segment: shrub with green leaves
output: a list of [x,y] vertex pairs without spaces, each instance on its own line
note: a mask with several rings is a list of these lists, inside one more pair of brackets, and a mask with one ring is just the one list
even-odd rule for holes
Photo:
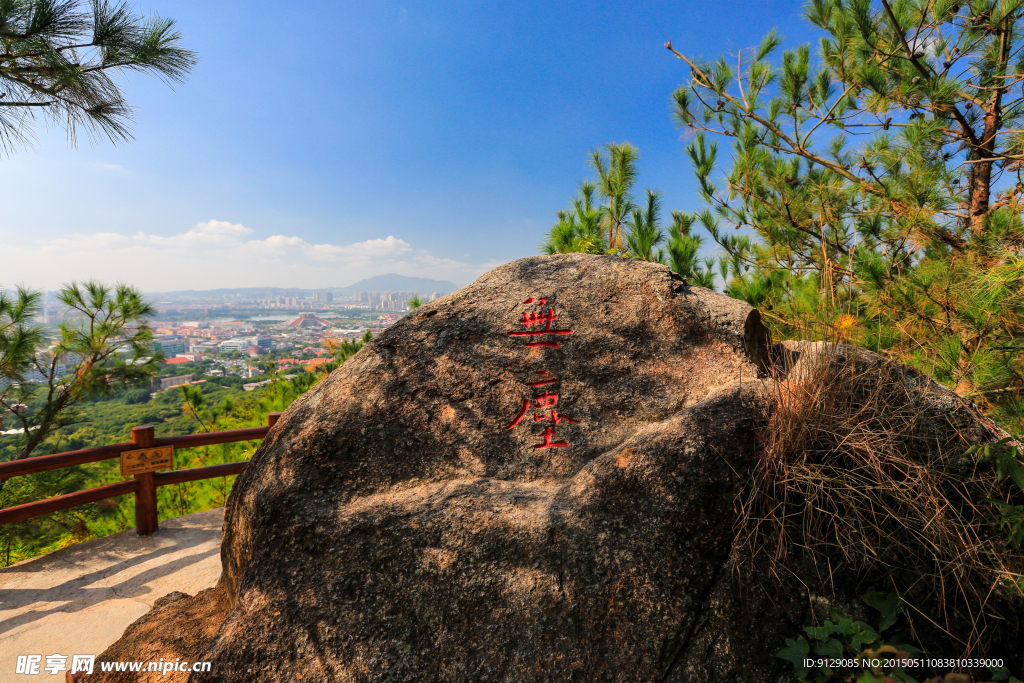
[[[805,634],[786,640],[786,647],[776,655],[793,664],[793,674],[800,683],[826,683],[830,681],[850,681],[856,683],[919,683],[905,668],[873,665],[872,661],[916,659],[922,655],[921,651],[906,642],[907,634],[897,631],[884,635],[897,624],[905,605],[895,592],[883,594],[870,587],[862,598],[864,602],[878,612],[879,617],[876,629],[862,621],[851,619],[833,608],[830,612],[831,619],[825,620],[823,625],[804,627]],[[807,665],[810,660],[855,660],[863,665],[832,669],[825,665],[812,668]],[[952,672],[929,680],[924,683],[972,683],[973,678],[964,674]],[[993,680],[1022,683],[1005,669],[989,669]]]
[[[1017,487],[1017,498],[1024,496],[1024,473],[1021,468],[1022,455],[1020,451],[1020,444],[1024,442],[1020,437],[1007,437],[994,443],[975,446],[968,451],[968,455],[979,454],[979,463],[995,462],[997,481],[1002,482],[1008,479]],[[1007,532],[1009,544],[1019,550],[1024,542],[1024,504],[1014,504],[1009,496],[1003,500],[988,497],[985,501],[999,508],[1001,516],[1001,524]],[[1024,594],[1024,577],[1018,580],[1020,591]]]
[[[801,635],[794,639],[786,639],[786,646],[777,656],[793,663],[795,676],[802,683],[823,683],[833,680],[846,680],[847,671],[835,671],[827,666],[822,666],[812,670],[804,663],[809,659],[847,660],[884,655],[910,657],[919,652],[915,647],[903,643],[899,636],[885,643],[882,634],[896,625],[899,614],[903,611],[904,605],[896,593],[882,594],[870,587],[862,599],[878,612],[880,616],[876,629],[864,622],[848,618],[833,608],[830,612],[832,619],[817,627],[809,626],[804,629],[806,636]],[[910,680],[902,669],[889,671],[897,681]]]

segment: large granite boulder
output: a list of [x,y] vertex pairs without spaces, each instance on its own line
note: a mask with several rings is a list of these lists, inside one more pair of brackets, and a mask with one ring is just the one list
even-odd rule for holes
[[[736,541],[737,501],[749,479],[774,397],[771,383],[810,358],[817,347],[797,347],[776,355],[757,311],[743,303],[689,284],[663,266],[619,258],[575,254],[527,258],[497,268],[459,292],[424,305],[383,333],[298,401],[279,420],[235,484],[225,513],[222,584],[230,609],[204,655],[213,671],[193,681],[439,681],[452,682],[599,681],[752,683],[789,680],[792,666],[774,656],[826,603],[850,611],[868,579],[851,570],[849,587],[807,576],[793,584],[744,570]],[[999,436],[970,406],[935,384],[933,394],[948,404],[936,414],[937,439],[947,422],[977,427],[977,442]]]
[[286,411],[237,481],[226,512],[222,559],[233,610],[210,648],[215,680],[362,680],[531,681],[653,680],[669,671],[730,548],[733,500],[738,482],[731,468],[754,454],[750,432],[760,412],[757,378],[767,361],[768,336],[757,311],[743,303],[687,284],[663,266],[612,257],[567,255],[524,259],[493,270],[457,293],[426,304],[381,335]]

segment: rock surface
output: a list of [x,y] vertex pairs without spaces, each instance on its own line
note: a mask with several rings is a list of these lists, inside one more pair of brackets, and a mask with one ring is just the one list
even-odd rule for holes
[[[767,357],[767,334],[756,311],[746,304],[686,284],[665,267],[613,257],[567,256],[527,258],[496,269],[461,291],[425,305],[385,332],[284,414],[237,482],[227,510],[222,558],[234,608],[210,650],[215,680],[296,680],[299,674],[318,680],[575,681],[654,680],[668,673],[729,550],[736,479],[730,467],[753,454],[749,435],[759,410],[758,372]],[[568,446],[540,448],[550,427],[549,442]]]
[[232,608],[202,658],[212,660],[212,672],[190,681],[411,681],[762,682],[788,680],[792,667],[774,656],[811,618],[807,594],[767,591],[735,572],[735,501],[750,471],[771,399],[765,375],[789,369],[770,363],[770,336],[751,306],[685,283],[663,266],[618,258],[574,254],[523,259],[495,269],[453,295],[428,303],[385,332],[293,405],[278,421],[234,486],[225,515],[222,585]]
[[[97,657],[97,662],[132,663],[141,662],[143,670],[139,672],[122,671],[103,672],[98,664],[92,673],[82,677],[83,683],[186,683],[190,674],[180,670],[180,663],[185,663],[190,667],[197,662],[201,662],[207,643],[215,636],[229,609],[226,593],[221,585],[198,592],[194,597],[179,591],[173,592],[157,600],[152,609],[129,626],[122,637]],[[169,668],[164,673],[162,661],[179,665],[178,672]],[[160,665],[159,670],[151,671],[146,670],[153,663]]]

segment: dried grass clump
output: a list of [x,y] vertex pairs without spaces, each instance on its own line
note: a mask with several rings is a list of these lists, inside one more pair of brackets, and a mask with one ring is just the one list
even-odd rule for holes
[[998,430],[981,427],[971,407],[910,368],[840,344],[793,344],[804,353],[781,360],[789,372],[772,383],[775,401],[768,415],[752,485],[740,501],[740,534],[749,554],[778,576],[792,572],[797,559],[810,562],[827,578],[841,561],[873,575],[885,574],[902,596],[933,594],[934,605],[909,605],[972,652],[983,639],[987,629],[999,627],[1004,606],[1021,584],[1022,557],[1000,529],[998,511],[984,499],[1013,497],[1013,490],[999,483],[992,467],[964,454],[973,443],[993,440]]

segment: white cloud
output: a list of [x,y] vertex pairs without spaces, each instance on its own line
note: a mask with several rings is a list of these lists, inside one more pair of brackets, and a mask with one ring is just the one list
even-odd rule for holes
[[0,236],[0,286],[23,284],[31,288],[53,289],[70,280],[97,279],[108,282],[126,282],[147,291],[268,286],[323,287],[347,285],[366,277],[390,272],[466,283],[499,263],[473,264],[433,255],[391,235],[348,244],[311,243],[296,235],[277,235],[256,239],[251,228],[227,221],[209,220],[178,234],[163,236],[140,232],[130,236],[117,233],[73,234],[31,245]]
[[232,224],[225,221],[209,220],[211,221],[197,223],[194,229],[195,232],[210,234],[237,235],[247,235],[253,233],[252,229],[246,227],[240,224]]

